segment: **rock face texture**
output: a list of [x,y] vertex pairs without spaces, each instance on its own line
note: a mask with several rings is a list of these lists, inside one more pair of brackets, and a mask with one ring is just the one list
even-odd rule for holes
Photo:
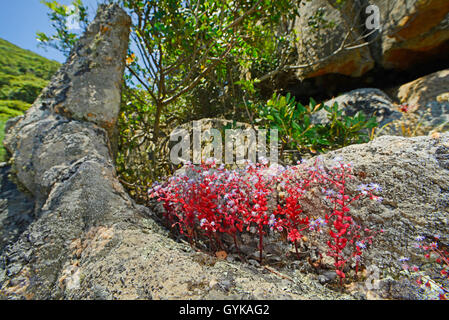
[[435,128],[439,128],[440,131],[449,130],[449,70],[446,69],[420,78],[405,84],[396,89],[392,93],[394,98],[401,102],[409,105],[410,111],[420,116],[424,127]]
[[[295,23],[295,30],[298,35],[299,42],[297,43],[298,59],[297,65],[306,65],[313,62],[309,67],[298,69],[297,74],[298,78],[303,78],[316,77],[324,74],[335,73],[350,76],[358,77],[374,67],[374,61],[372,57],[368,46],[366,45],[356,49],[347,50],[342,47],[353,47],[363,44],[363,30],[360,26],[359,22],[360,18],[361,4],[359,1],[346,1],[344,6],[340,10],[336,8],[335,1],[320,0],[312,1],[302,2],[300,6],[300,16]],[[325,27],[317,27],[321,24],[325,25]]]
[[[105,10],[100,10],[95,22],[90,25],[85,34],[73,50],[68,60],[57,73],[49,86],[45,88],[25,117],[13,120],[7,125],[10,129],[5,140],[6,147],[13,155],[19,181],[36,197],[45,197],[49,192],[57,177],[65,169],[84,156],[92,158],[109,158],[109,153],[107,139],[112,136],[120,106],[120,90],[124,68],[124,58],[126,54],[130,20],[126,14],[117,15]],[[68,120],[85,120],[86,122],[72,121]],[[37,140],[43,141],[37,146]]]
[[352,183],[351,189],[356,191],[356,186],[372,182],[378,183],[383,189],[381,196],[385,199],[380,203],[366,202],[355,210],[355,217],[366,224],[382,228],[386,231],[379,237],[379,242],[364,260],[368,265],[375,264],[387,275],[395,275],[399,257],[410,254],[412,245],[416,236],[423,235],[429,238],[437,234],[441,236],[442,243],[447,243],[449,234],[449,132],[437,137],[423,137],[409,138],[386,136],[380,137],[366,144],[354,145],[323,155],[324,162],[329,161],[335,157],[341,157],[344,162],[352,162],[356,178]]
[[393,93],[400,102],[409,104],[412,109],[425,108],[428,103],[435,101],[442,103],[449,102],[449,69],[445,69],[420,78],[408,83],[402,85],[398,88]]
[[[344,110],[344,114],[350,116],[354,116],[358,111],[362,111],[366,115],[370,117],[374,115],[380,126],[386,125],[385,124],[401,117],[401,113],[395,110],[393,102],[387,94],[380,90],[375,88],[363,88],[351,91],[341,95],[333,99],[324,102],[325,105],[332,106],[337,103],[340,109]],[[327,112],[323,109],[313,116],[313,122],[318,123],[322,123],[327,121]]]
[[[312,66],[295,71],[299,79],[312,78],[328,74],[338,74],[354,77],[358,77],[378,66],[385,69],[396,69],[401,70],[413,68],[415,64],[431,62],[435,58],[446,58],[449,53],[449,2],[445,0],[431,0],[427,1],[415,0],[376,0],[372,1],[358,0],[346,0],[343,7],[339,8],[335,0],[322,0],[317,1],[305,2],[299,7],[300,17],[296,22],[296,30],[298,34],[297,52],[299,65],[315,62]],[[379,16],[379,28],[374,29],[367,23],[375,20],[370,5],[377,5]],[[342,50],[338,50],[342,46]]]
[[130,18],[126,15],[117,15],[105,10],[100,10],[95,22],[90,25],[80,41],[73,50],[68,60],[54,77],[51,84],[43,92],[35,103],[55,113],[71,119],[82,120],[96,124],[110,133],[115,126],[119,110],[121,97],[120,92],[122,77],[125,66],[122,57],[126,56],[127,42],[122,41],[127,38],[129,33]]
[[[330,100],[323,102],[326,105],[331,106],[336,102],[345,115],[352,116],[361,111],[368,116],[375,116],[380,129],[376,132],[380,135],[406,135],[416,130],[416,135],[426,135],[434,131],[443,132],[449,128],[449,96],[448,87],[449,71],[444,70],[423,77],[394,89],[389,91],[389,95],[381,90],[374,88],[362,88],[350,91]],[[312,116],[313,123],[324,123],[328,121],[326,110],[321,110]],[[405,104],[409,105],[407,113],[404,114],[400,112],[400,104]],[[407,129],[405,133],[403,127]]]
[[120,91],[130,23],[129,17],[117,6],[102,6],[97,16],[72,52],[66,64],[62,67],[25,116],[14,119],[7,124],[5,143],[13,158],[13,170],[20,185],[34,196],[36,205],[33,214],[34,220],[15,242],[2,251],[2,293],[37,298],[59,297],[61,289],[55,284],[69,256],[69,243],[96,223],[107,223],[116,215],[132,214],[129,199],[115,196],[124,192],[120,184],[114,182],[115,173],[109,145],[109,132],[115,125],[120,103]]
[[8,245],[14,243],[20,235],[28,226],[33,220],[34,202],[32,197],[19,191],[16,185],[8,179],[8,175],[10,172],[10,168],[5,165],[0,168],[0,226],[0,253]]
[[[222,139],[226,139],[225,130],[228,129],[239,129],[243,132],[248,129],[251,129],[251,125],[246,123],[236,122],[229,120],[208,118],[204,118],[199,120],[186,123],[176,128],[178,130],[185,130],[189,137],[190,141],[190,154],[187,160],[192,161],[196,163],[211,157],[219,158],[218,154],[214,156],[213,141],[220,141],[219,145],[222,146]],[[222,161],[225,161],[225,148],[222,147],[221,154]],[[201,149],[197,149],[196,155],[194,155],[194,142],[197,147],[201,145]],[[249,141],[243,139],[245,151],[247,149]],[[215,137],[215,136],[211,129],[218,130],[219,136]],[[170,148],[171,149],[177,142],[172,142]],[[201,139],[201,142],[195,142],[194,139]],[[228,150],[235,150],[230,145]],[[235,157],[235,152],[233,152],[233,157]],[[234,141],[230,140],[230,144]],[[243,156],[247,157],[247,153]],[[194,156],[198,158],[195,159]]]
[[415,63],[423,62],[429,59],[434,55],[439,55],[443,52],[447,52],[448,46],[444,44],[449,38],[449,3],[444,0],[432,0],[428,1],[410,0],[393,1],[387,0],[377,0],[370,2],[380,7],[381,18],[383,29],[381,38],[382,46],[382,65],[387,68],[396,68],[405,69],[410,67]]

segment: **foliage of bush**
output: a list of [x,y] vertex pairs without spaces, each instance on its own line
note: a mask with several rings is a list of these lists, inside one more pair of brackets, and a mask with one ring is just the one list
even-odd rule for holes
[[[297,150],[303,154],[307,152],[315,153],[320,152],[324,152],[353,144],[368,142],[369,138],[368,132],[377,125],[375,118],[367,118],[361,111],[352,117],[343,115],[343,111],[339,109],[337,102],[332,106],[328,106],[321,104],[317,104],[312,98],[309,105],[305,106],[298,102],[289,94],[282,96],[274,93],[273,96],[266,104],[261,104],[253,106],[259,117],[258,122],[268,125],[271,128],[277,129],[279,133],[281,148],[281,158],[284,150]],[[328,123],[323,124],[317,124],[312,122],[313,114],[323,109],[327,112]]]
[[[273,0],[229,1],[201,0],[196,2],[175,0],[159,1],[121,0],[117,1],[132,18],[130,46],[126,62],[125,89],[119,123],[119,148],[117,158],[118,174],[130,193],[140,200],[144,200],[145,186],[159,178],[173,173],[173,168],[168,161],[168,138],[171,130],[181,124],[206,117],[223,118],[254,124],[254,117],[249,106],[263,104],[271,94],[273,76],[297,68],[292,66],[297,38],[293,22],[298,13],[299,2]],[[371,124],[361,115],[355,118],[344,118],[336,111],[330,127],[314,126],[312,130],[295,128],[286,147],[317,152],[365,140],[361,132]],[[55,1],[43,1],[49,9],[49,19],[56,31],[53,35],[37,34],[43,46],[56,47],[67,55],[80,33],[68,29],[66,23],[70,15],[75,15],[84,28],[88,23],[87,8],[80,0],[72,2],[74,10]],[[303,111],[292,123],[298,126],[304,125],[300,118],[307,121],[307,114]],[[318,19],[316,27],[329,27],[323,19]]]
[[48,83],[48,81],[36,77],[32,75],[23,75],[11,77],[10,78],[9,82],[4,81],[4,84],[0,88],[0,100],[18,100],[23,101],[29,104],[33,103],[42,90]]
[[[231,117],[236,120],[248,118],[244,100],[257,100],[257,80],[286,62],[279,58],[286,57],[293,46],[295,35],[291,18],[296,14],[297,5],[287,0],[253,0],[225,1],[205,0],[192,2],[175,0],[159,1],[119,0],[120,4],[133,19],[125,80],[124,108],[121,116],[120,131],[121,140],[118,157],[118,172],[131,192],[143,182],[138,178],[151,173],[147,168],[151,167],[153,172],[167,172],[165,158],[159,156],[165,152],[166,140],[170,127],[210,115],[217,117]],[[37,34],[43,45],[58,48],[67,54],[79,35],[67,29],[66,23],[69,16],[74,13],[83,26],[88,20],[86,7],[78,0],[72,2],[77,12],[71,12],[68,7],[53,1],[43,1],[50,10],[49,18],[56,31],[53,35]]]

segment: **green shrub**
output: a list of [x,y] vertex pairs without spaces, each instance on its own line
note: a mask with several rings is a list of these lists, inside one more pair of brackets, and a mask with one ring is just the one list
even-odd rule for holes
[[[310,99],[310,104],[305,106],[298,102],[289,94],[284,96],[273,94],[272,98],[265,104],[254,106],[251,107],[256,110],[259,118],[256,121],[271,128],[277,129],[280,142],[281,152],[281,158],[286,150],[297,150],[301,154],[323,152],[340,148],[352,144],[365,142],[369,141],[369,130],[378,125],[374,118],[367,118],[363,113],[359,112],[353,117],[343,115],[343,111],[338,109],[338,103],[330,107],[322,104],[318,104],[312,99]],[[312,115],[317,112],[324,109],[327,113],[328,123],[324,124],[316,124],[312,122]]]

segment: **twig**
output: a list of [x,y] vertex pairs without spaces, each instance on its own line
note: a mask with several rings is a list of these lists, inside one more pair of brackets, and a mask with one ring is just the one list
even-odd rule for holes
[[267,270],[280,277],[284,279],[285,279],[289,280],[293,282],[295,281],[291,278],[276,271],[270,267],[265,265],[262,267]]

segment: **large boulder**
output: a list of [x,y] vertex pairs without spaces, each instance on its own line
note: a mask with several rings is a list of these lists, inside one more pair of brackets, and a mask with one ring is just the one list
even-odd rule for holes
[[[299,68],[295,74],[300,78],[311,78],[326,74],[334,73],[356,77],[360,76],[374,67],[374,61],[371,56],[369,48],[364,42],[363,31],[358,22],[360,18],[361,4],[357,1],[346,1],[342,8],[337,8],[336,1],[319,0],[313,1],[301,2],[299,10],[300,15],[295,22],[295,31],[298,36],[298,41],[296,44],[298,56],[297,65],[311,65],[304,68]],[[343,47],[355,47],[361,45],[360,47],[349,50],[346,49],[338,50]]]
[[[174,134],[183,132],[188,135],[190,142],[190,156],[188,160],[198,163],[212,157],[217,158],[214,154],[213,145],[218,143],[221,146],[226,137],[226,129],[239,130],[229,137],[236,140],[241,138],[244,144],[244,148],[246,151],[250,142],[249,139],[244,139],[244,132],[253,127],[249,124],[230,120],[213,118],[205,118],[197,120],[188,122],[179,126],[172,132]],[[225,162],[225,152],[226,148],[222,148],[220,161]],[[228,146],[229,150],[234,150],[232,144]],[[171,143],[170,149],[177,142],[173,141]],[[194,150],[195,146],[201,146],[201,148]],[[230,144],[234,142],[234,140],[230,140]],[[233,151],[233,157],[235,157],[235,153]],[[247,157],[247,153],[245,153],[244,157]],[[200,139],[197,141],[193,141],[196,139]]]
[[[4,174],[0,178],[0,219],[2,239],[0,253],[0,297],[11,299],[246,299],[354,299],[353,295],[339,293],[321,285],[312,274],[303,274],[299,268],[279,270],[270,267],[240,263],[198,252],[185,243],[169,237],[169,232],[154,221],[158,219],[152,211],[136,204],[127,194],[117,179],[111,149],[111,136],[119,106],[119,100],[110,98],[119,96],[130,21],[125,12],[117,5],[101,5],[99,11],[89,30],[98,30],[98,37],[87,32],[67,62],[26,115],[8,123],[5,141],[12,158],[12,169],[0,170],[18,183],[14,188]],[[338,155],[353,163],[358,178],[351,187],[355,188],[358,183],[377,182],[384,188],[382,204],[368,204],[355,208],[354,214],[366,223],[386,230],[365,262],[379,266],[387,276],[397,271],[396,261],[416,233],[439,233],[444,241],[449,233],[447,221],[449,134],[437,138],[423,137],[416,138],[382,137],[367,144],[351,146],[324,156],[325,161]],[[96,48],[119,48],[115,57],[106,63],[112,63],[109,87],[105,87],[104,78],[98,75],[94,62],[87,72],[71,72],[70,66],[81,65],[86,59],[103,60],[101,54],[82,49],[92,45],[91,41],[98,41]],[[77,102],[71,83],[81,83],[80,76],[93,92],[103,90],[91,105],[89,100]],[[100,104],[106,115],[102,118],[87,116],[98,109]]]
[[353,164],[355,179],[348,187],[355,192],[359,184],[378,183],[382,188],[381,196],[384,200],[380,203],[364,202],[355,209],[355,217],[366,225],[385,230],[374,248],[365,259],[366,264],[375,264],[380,268],[385,276],[394,276],[399,270],[399,257],[404,256],[410,257],[416,264],[418,257],[412,248],[416,237],[421,234],[430,238],[434,235],[440,235],[441,243],[448,243],[449,237],[449,132],[435,137],[425,136],[410,138],[387,136],[380,137],[366,144],[354,145],[332,152],[322,156],[323,161],[329,163],[336,157],[341,157],[342,161]]
[[[296,70],[296,75],[299,79],[314,78],[325,75],[337,74],[354,77],[360,77],[369,71],[378,67],[385,69],[407,70],[415,67],[417,63],[422,64],[431,63],[436,59],[445,59],[449,52],[449,2],[445,0],[431,0],[427,1],[413,0],[378,0],[370,1],[350,0],[344,1],[342,5],[333,0],[303,1],[299,9],[300,16],[295,22],[295,30],[298,36],[296,44],[298,60],[296,64],[303,66]],[[373,14],[379,13],[379,25],[371,27],[366,23],[375,21]],[[378,10],[372,11],[369,5],[376,5]]]
[[124,60],[127,50],[127,42],[122,41],[128,37],[129,31],[130,18],[125,14],[111,15],[107,10],[99,10],[95,23],[90,24],[85,33],[73,49],[67,61],[54,76],[50,85],[46,87],[33,105],[40,106],[42,110],[48,110],[71,119],[82,120],[97,124],[111,134],[116,123],[120,107],[121,98],[120,93],[125,65]]
[[395,68],[404,69],[411,68],[416,63],[428,62],[435,57],[442,57],[447,56],[449,49],[447,42],[449,39],[449,2],[445,0],[431,0],[427,1],[411,0],[392,1],[388,0],[375,0],[370,2],[378,6],[380,10],[382,28],[381,37],[381,59],[380,63],[387,68]]
[[[366,116],[370,117],[374,116],[378,124],[378,130],[376,130],[376,135],[402,135],[406,136],[421,135],[426,135],[435,131],[442,132],[446,131],[449,127],[449,93],[447,89],[449,71],[444,70],[421,78],[388,91],[389,95],[381,90],[374,88],[362,88],[350,91],[334,98],[323,102],[326,106],[333,106],[336,102],[345,115],[353,116],[359,111],[363,112]],[[323,109],[312,116],[313,123],[324,123],[328,122],[326,111]],[[405,112],[401,109],[400,104],[404,104],[408,106]]]
[[[402,266],[401,258],[409,258],[409,265],[423,265],[423,270],[434,272],[434,268],[424,257],[423,251],[414,247],[417,236],[424,236],[432,241],[435,235],[439,236],[441,245],[445,246],[449,239],[449,132],[438,136],[424,136],[412,138],[384,136],[365,144],[354,145],[305,161],[305,167],[317,165],[329,168],[340,162],[352,164],[354,178],[346,183],[346,194],[354,196],[360,192],[360,186],[376,183],[381,187],[378,195],[384,199],[380,202],[364,199],[354,202],[351,206],[351,215],[357,223],[372,230],[383,231],[374,237],[373,245],[363,255],[361,264],[365,272],[371,273],[366,282],[361,282],[356,285],[358,293],[365,292],[369,296],[378,298],[419,299],[423,297],[413,277],[401,276]],[[265,247],[264,258],[267,263],[287,264],[294,270],[301,269],[312,274],[318,272],[318,281],[326,283],[332,274],[333,260],[324,254],[329,249],[321,237],[311,233],[302,245],[302,254],[313,254],[316,247],[324,256],[316,270],[308,268],[305,257],[293,263],[286,257],[293,252],[277,234],[268,233],[264,238]],[[302,210],[308,215],[315,217],[329,212],[328,204],[324,204],[317,195],[319,189],[313,186],[301,201]],[[241,235],[241,252],[250,258],[258,257],[257,235],[245,233]],[[268,175],[279,172],[275,167],[266,171]],[[288,269],[280,269],[288,276],[293,276]],[[278,195],[275,191],[272,196],[277,199]],[[354,267],[354,260],[347,263]],[[191,178],[197,175],[188,173]]]
[[394,98],[404,104],[408,104],[408,113],[413,113],[417,118],[417,123],[421,123],[420,126],[425,134],[431,131],[436,130],[441,132],[449,129],[449,70],[443,70],[430,74],[403,85],[391,91]]
[[[369,117],[375,117],[380,127],[392,121],[399,119],[401,115],[394,106],[394,103],[387,94],[380,90],[375,88],[361,88],[343,94],[337,97],[324,102],[322,104],[332,107],[336,102],[345,115],[349,116],[353,116],[360,111]],[[312,120],[315,123],[325,123],[328,121],[327,116],[327,112],[323,109],[313,115]]]

